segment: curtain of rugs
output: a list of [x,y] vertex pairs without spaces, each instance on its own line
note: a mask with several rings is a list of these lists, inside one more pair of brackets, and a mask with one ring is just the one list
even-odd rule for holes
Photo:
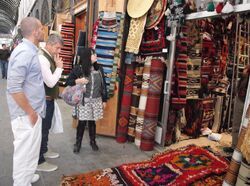
[[[178,35],[176,38],[176,49],[171,92],[171,102],[165,139],[166,144],[170,144],[176,141],[177,133],[185,133],[191,137],[198,137],[204,129],[209,128],[216,132],[220,132],[228,114],[227,110],[229,97],[230,76],[227,73],[227,69],[233,62],[229,55],[229,51],[233,51],[233,45],[235,34],[235,17],[231,16],[226,19],[218,18],[211,20],[206,19],[202,20],[188,21],[182,24],[178,31]],[[149,11],[139,18],[131,18],[128,37],[126,41],[125,54],[125,60],[126,72],[121,103],[121,109],[118,115],[116,141],[122,143],[127,141],[134,142],[142,150],[152,150],[154,146],[154,138],[159,116],[165,114],[160,112],[160,102],[163,90],[163,83],[166,71],[166,66],[162,49],[169,47],[166,38],[169,34],[169,22],[164,15],[165,10],[167,6],[165,0],[158,0],[154,2]],[[107,74],[111,71],[109,66],[107,66]],[[104,30],[98,28],[96,34]],[[100,52],[100,61],[102,62],[102,52]],[[96,46],[98,46],[98,35],[96,41]],[[111,78],[106,81],[111,84]],[[101,14],[99,21],[103,19]],[[99,39],[103,39],[102,33]]]
[[[74,24],[69,22],[65,22],[62,24],[61,31],[60,31],[64,42],[64,46],[62,48],[60,54],[61,59],[62,57],[64,68],[63,75],[68,75],[72,69],[73,58],[74,54],[74,47],[73,49],[74,43]],[[59,82],[60,82],[60,85],[64,85],[65,83],[65,78],[62,78],[67,76],[62,76],[62,77]]]
[[[154,2],[148,13],[138,18],[131,18],[128,38],[126,44],[126,73],[121,104],[121,110],[118,117],[117,130],[117,136],[116,138],[117,142],[123,143],[127,141],[133,142],[144,151],[153,150],[155,133],[160,109],[160,102],[163,86],[163,81],[165,74],[166,66],[164,58],[162,56],[162,49],[166,47],[165,34],[165,17],[163,16],[166,8],[166,1],[159,0]],[[133,69],[133,74],[130,73]]]
[[233,62],[229,55],[229,51],[233,51],[235,32],[235,17],[230,17],[227,19],[223,19],[219,18],[211,20],[187,21],[180,29],[180,37],[177,42],[176,51],[176,57],[173,76],[172,87],[172,103],[170,108],[166,138],[166,144],[172,144],[176,139],[176,123],[180,120],[179,116],[183,108],[185,113],[186,119],[185,125],[182,125],[181,132],[185,133],[191,137],[197,137],[201,135],[203,130],[208,128],[212,130],[212,132],[220,132],[226,120],[228,113],[228,106],[230,82],[230,76],[227,72]]

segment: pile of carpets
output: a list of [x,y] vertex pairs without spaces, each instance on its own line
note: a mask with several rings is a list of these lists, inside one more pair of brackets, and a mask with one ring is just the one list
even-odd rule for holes
[[103,169],[77,175],[62,177],[61,186],[65,186],[72,185],[70,186],[83,185],[153,185],[214,185],[222,185],[224,175],[228,167],[229,162],[224,157],[217,156],[208,149],[192,145],[184,147],[175,150],[170,150],[154,155],[151,160],[134,163],[124,164],[120,166],[112,168]]

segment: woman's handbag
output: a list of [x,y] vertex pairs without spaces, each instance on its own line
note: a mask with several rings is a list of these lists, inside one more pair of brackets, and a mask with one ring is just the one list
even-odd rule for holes
[[86,85],[80,84],[76,84],[78,85],[71,86],[67,86],[63,91],[61,95],[61,98],[68,104],[72,106],[76,106],[80,104],[82,102],[83,96],[83,95],[86,91]]

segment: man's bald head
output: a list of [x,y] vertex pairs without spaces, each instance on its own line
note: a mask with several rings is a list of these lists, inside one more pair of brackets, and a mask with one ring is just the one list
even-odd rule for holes
[[32,33],[38,29],[39,29],[39,28],[41,24],[41,23],[37,18],[31,17],[27,17],[25,18],[21,21],[20,26],[21,32],[23,37],[28,37],[32,35]]

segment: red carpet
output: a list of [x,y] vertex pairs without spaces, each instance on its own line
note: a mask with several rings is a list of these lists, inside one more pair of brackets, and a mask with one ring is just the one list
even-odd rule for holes
[[228,167],[228,161],[221,157],[216,156],[205,148],[190,145],[176,150],[172,150],[157,154],[150,160],[136,163],[124,164],[118,167],[99,170],[72,176],[64,176],[61,183],[61,186],[65,186],[72,185],[70,186],[89,185],[95,186],[122,185],[148,185],[152,186],[163,185],[181,185],[179,186],[188,185],[202,185],[204,184],[208,186],[220,185],[222,182],[222,176],[226,171]]
[[117,142],[122,143],[126,142],[127,140],[127,136],[129,117],[131,101],[131,96],[133,88],[133,84],[134,66],[131,64],[126,66],[126,74],[124,82],[124,87],[122,100],[121,107],[118,120],[116,138]]

